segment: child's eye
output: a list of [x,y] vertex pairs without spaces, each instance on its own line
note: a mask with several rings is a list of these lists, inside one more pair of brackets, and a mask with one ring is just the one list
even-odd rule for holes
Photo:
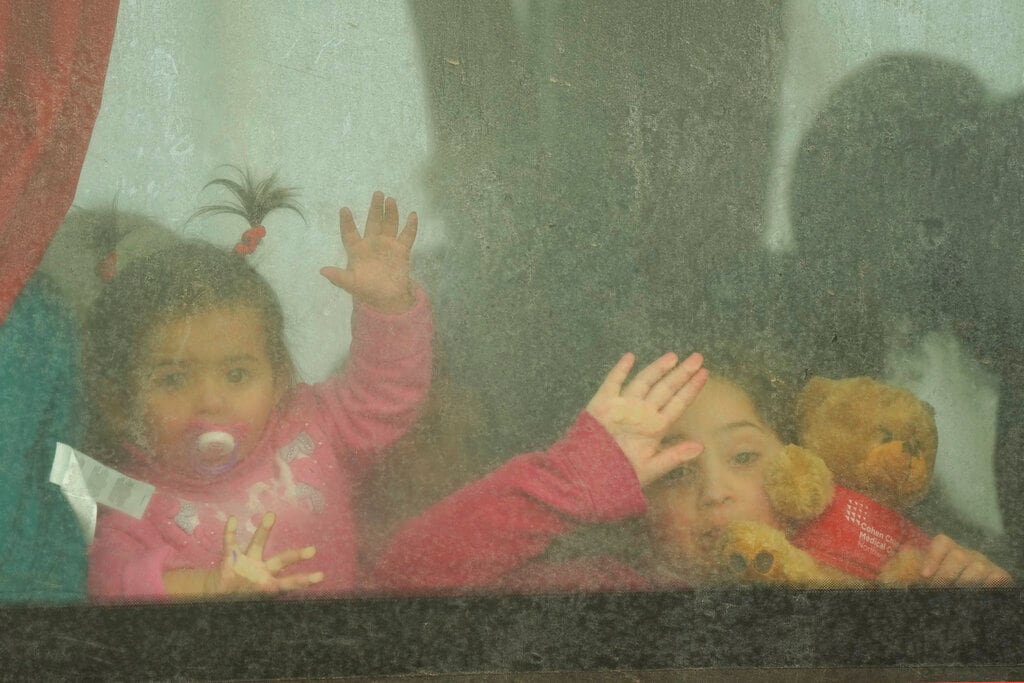
[[668,482],[684,480],[689,479],[695,470],[695,466],[684,464],[664,475],[663,481]]
[[733,459],[734,463],[741,465],[749,464],[755,461],[759,457],[758,453],[750,451],[745,451],[736,454]]
[[228,371],[227,376],[228,381],[232,383],[241,383],[247,380],[251,376],[248,370],[244,368],[234,368]]
[[186,384],[187,378],[184,372],[174,372],[158,376],[155,381],[156,385],[162,389],[167,390],[174,390],[180,388]]

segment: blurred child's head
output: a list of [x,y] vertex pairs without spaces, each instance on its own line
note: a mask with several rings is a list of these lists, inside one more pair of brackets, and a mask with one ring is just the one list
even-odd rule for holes
[[285,344],[283,311],[270,285],[240,256],[204,242],[183,241],[132,263],[108,283],[98,299],[86,327],[85,369],[89,388],[91,447],[115,459],[120,442],[129,441],[145,449],[159,464],[188,474],[196,471],[188,450],[200,434],[220,432],[230,434],[239,460],[249,454],[259,441],[273,411],[294,381],[293,365]]
[[795,401],[790,382],[776,376],[753,374],[742,367],[721,376],[712,365],[710,379],[696,399],[666,436],[666,443],[682,440],[698,440],[705,446],[702,455],[650,486],[647,492],[649,503],[648,527],[655,555],[660,566],[692,584],[714,582],[718,568],[717,549],[720,535],[726,525],[735,520],[759,521],[779,526],[764,489],[764,477],[767,466],[791,439],[793,429],[789,414]]
[[84,322],[96,299],[105,287],[105,276],[122,270],[135,259],[142,258],[180,240],[173,231],[154,219],[142,214],[119,210],[115,207],[100,209],[71,208],[51,242],[39,266],[39,270],[51,276],[73,308],[80,321]]

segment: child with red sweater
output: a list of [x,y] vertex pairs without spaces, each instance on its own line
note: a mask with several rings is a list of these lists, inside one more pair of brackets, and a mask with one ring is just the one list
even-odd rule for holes
[[[584,590],[626,590],[710,585],[726,580],[716,551],[722,531],[734,520],[758,521],[778,526],[763,486],[766,466],[782,451],[786,420],[771,391],[755,389],[772,383],[709,378],[697,353],[675,368],[675,357],[670,354],[653,363],[623,388],[633,359],[629,354],[617,364],[566,436],[547,451],[518,456],[484,478],[461,489],[400,529],[378,560],[375,578],[380,589],[402,593],[492,589],[519,591]],[[543,560],[543,553],[560,537],[586,525],[643,518],[649,539],[637,539],[636,548],[648,546],[642,562],[627,564],[608,556],[585,557],[568,563]],[[939,535],[930,541],[921,580],[934,585],[1007,585],[1011,577],[982,555]]]

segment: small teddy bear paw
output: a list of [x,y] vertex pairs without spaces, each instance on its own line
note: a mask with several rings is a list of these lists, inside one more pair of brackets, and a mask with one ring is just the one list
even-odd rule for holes
[[750,563],[742,553],[734,552],[729,559],[729,566],[733,573],[740,576],[746,575],[748,569],[752,569],[756,573],[764,575],[770,571],[774,563],[774,555],[765,549],[756,554]]
[[734,522],[727,527],[721,538],[721,557],[733,580],[747,581],[757,583],[775,583],[782,580],[782,558],[788,541],[780,531],[767,525],[755,522]]

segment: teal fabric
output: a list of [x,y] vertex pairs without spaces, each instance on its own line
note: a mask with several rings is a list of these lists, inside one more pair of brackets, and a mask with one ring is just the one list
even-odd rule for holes
[[75,443],[79,390],[77,330],[55,287],[37,273],[23,289],[12,310],[0,328],[0,602],[64,602],[85,599],[86,550],[81,532],[59,488],[48,482],[56,441]]

